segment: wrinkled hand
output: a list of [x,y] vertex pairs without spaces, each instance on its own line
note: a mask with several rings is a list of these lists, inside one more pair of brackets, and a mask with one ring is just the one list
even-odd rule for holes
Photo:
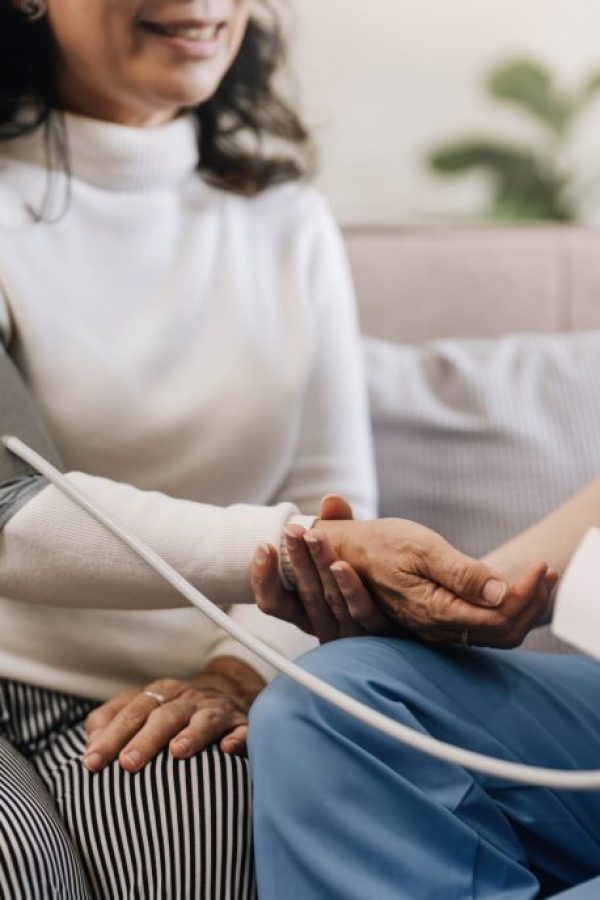
[[362,586],[391,619],[429,643],[468,642],[473,645],[507,648],[518,647],[529,632],[546,613],[555,579],[544,562],[529,567],[516,582],[511,584],[500,572],[459,552],[435,532],[407,520],[387,519],[374,522],[349,523],[319,522],[317,530],[332,535],[338,556],[345,561],[334,567],[341,590],[348,602],[353,592],[358,595]]
[[443,643],[467,641],[471,644],[507,648],[517,646],[546,613],[555,579],[543,563],[531,566],[515,584],[509,584],[502,574],[458,552],[435,532],[411,522],[393,519],[370,522],[328,521],[322,510],[321,520],[306,535],[296,528],[288,539],[288,550],[297,580],[297,594],[284,592],[277,585],[277,552],[271,547],[253,567],[253,583],[258,605],[264,611],[288,620],[317,635],[322,642],[361,633],[385,634],[410,632],[429,642]]
[[[139,770],[167,745],[173,758],[187,759],[218,740],[222,751],[245,756],[248,712],[253,701],[264,686],[262,678],[251,668],[237,659],[223,657],[214,660],[190,682],[167,679],[158,680],[143,688],[124,691],[91,712],[85,722],[88,741],[82,761],[91,772],[99,771],[118,758],[122,767],[132,773]],[[151,691],[164,696],[165,702],[160,704],[142,691]]]

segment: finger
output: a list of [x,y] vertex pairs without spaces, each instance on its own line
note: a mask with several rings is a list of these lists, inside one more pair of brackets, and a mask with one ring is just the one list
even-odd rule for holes
[[296,583],[296,589],[314,633],[323,644],[339,637],[339,630],[336,620],[328,606],[324,596],[321,580],[309,552],[304,539],[305,530],[299,526],[288,526],[285,530],[285,535],[289,560],[293,570]]
[[446,542],[442,542],[427,550],[423,557],[423,571],[430,578],[451,593],[469,603],[486,608],[498,608],[509,593],[509,585],[504,576],[496,572],[487,565],[460,552]]
[[532,630],[549,621],[547,611],[551,601],[551,594],[547,582],[543,576],[537,589],[538,593],[539,602],[524,608],[523,613],[515,623],[513,628],[513,632],[509,641],[509,646],[520,646]]
[[331,566],[331,570],[341,593],[345,600],[351,616],[363,629],[372,634],[384,633],[389,629],[390,621],[379,608],[374,601],[358,575],[348,563],[339,560]]
[[119,754],[119,762],[124,769],[130,772],[136,772],[152,759],[188,724],[196,709],[195,703],[189,699],[182,699],[171,702],[156,709],[152,712],[143,726],[125,746]]
[[296,594],[285,590],[281,582],[279,571],[277,551],[271,545],[263,544],[258,547],[252,562],[250,580],[257,606],[264,613],[291,623],[308,633],[313,634],[312,626]]
[[546,617],[552,598],[552,590],[555,582],[548,578],[547,566],[543,564],[531,568],[515,587],[518,605],[515,625],[517,636],[521,635],[521,640],[539,623]]
[[133,698],[139,694],[139,689],[131,689],[121,693],[91,711],[85,720],[84,727],[89,741],[92,737],[92,733],[100,732],[112,722],[118,712],[120,712]]
[[546,563],[541,562],[529,566],[515,584],[513,590],[514,595],[521,598],[526,598],[532,596],[539,585],[541,580],[546,580],[548,575],[548,567]]
[[[144,725],[150,716],[157,708],[156,700],[139,690],[126,706],[122,708],[94,741],[89,743],[84,754],[83,761],[89,771],[98,771],[116,758],[131,739]],[[164,695],[168,705],[184,688],[181,684],[173,680],[164,680],[153,683],[146,689],[155,691]]]
[[168,747],[174,757],[180,759],[189,758],[229,733],[238,726],[247,724],[246,718],[237,711],[222,712],[217,709],[203,708],[193,715],[188,725],[175,736]]
[[353,520],[353,510],[349,503],[342,496],[335,494],[328,494],[321,501],[319,518],[325,520]]
[[496,609],[475,606],[443,587],[435,585],[430,592],[425,594],[423,606],[418,612],[415,624],[402,616],[403,610],[402,602],[396,604],[397,614],[401,624],[405,624],[421,633],[423,629],[439,632],[446,635],[450,641],[454,641],[456,634],[463,633],[466,628],[473,635],[487,630],[487,633],[497,633],[502,630],[506,631],[510,626],[512,612],[508,610],[506,602]]
[[364,630],[355,622],[350,614],[347,604],[339,588],[335,577],[329,567],[338,560],[327,537],[316,530],[309,530],[304,535],[304,540],[307,546],[313,563],[320,578],[322,591],[326,601],[338,624],[339,637],[350,637],[364,634]]
[[[475,646],[489,646],[505,648],[513,648],[520,645],[533,626],[539,619],[548,602],[549,592],[546,577],[548,568],[543,564],[537,564],[528,568],[515,586],[511,589],[510,594],[505,603],[502,613],[498,612],[498,622],[492,626],[469,629],[469,644]],[[461,643],[463,632],[455,639]]]
[[220,749],[224,752],[234,755],[247,756],[247,741],[248,727],[245,723],[235,728],[223,738],[220,745]]
[[503,606],[505,612],[509,619],[514,622],[522,617],[523,613],[535,616],[541,613],[545,605],[547,596],[547,564],[539,563],[528,567],[519,579],[511,588]]

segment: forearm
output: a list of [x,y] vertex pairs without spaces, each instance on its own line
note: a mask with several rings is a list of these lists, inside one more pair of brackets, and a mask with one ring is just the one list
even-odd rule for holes
[[[118,609],[159,609],[187,605],[185,600],[117,539],[50,484],[15,514],[0,533],[0,595],[19,601],[66,607]],[[250,584],[250,565],[256,546],[264,540],[277,544],[285,524],[297,511],[291,503],[270,507],[240,505],[224,508],[172,498],[158,492],[142,491],[132,486],[81,473],[70,473],[68,477],[115,519],[140,537],[219,606],[254,602]]]
[[563,573],[577,546],[588,529],[593,526],[600,526],[600,480],[599,478],[566,503],[530,528],[486,556],[484,561],[510,577],[516,577],[527,565],[536,560],[543,560],[560,575]]

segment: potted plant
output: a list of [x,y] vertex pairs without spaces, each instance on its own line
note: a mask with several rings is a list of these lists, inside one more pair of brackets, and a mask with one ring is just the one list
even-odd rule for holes
[[493,137],[476,136],[451,142],[433,151],[428,158],[430,166],[436,173],[446,176],[455,176],[477,169],[486,171],[493,189],[487,215],[495,220],[508,221],[539,220],[572,221],[578,218],[580,206],[587,186],[581,184],[578,172],[565,160],[576,124],[600,91],[600,72],[595,72],[576,90],[569,92],[559,86],[550,70],[536,61],[527,59],[512,59],[493,70],[487,80],[487,90],[494,100],[515,105],[540,125],[539,140],[520,144]]

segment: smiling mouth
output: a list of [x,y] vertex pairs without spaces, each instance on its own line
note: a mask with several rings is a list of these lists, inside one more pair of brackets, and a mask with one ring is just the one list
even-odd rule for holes
[[226,23],[222,21],[216,22],[192,22],[160,23],[148,21],[139,21],[139,26],[151,33],[162,37],[179,39],[200,44],[211,44],[215,42]]

